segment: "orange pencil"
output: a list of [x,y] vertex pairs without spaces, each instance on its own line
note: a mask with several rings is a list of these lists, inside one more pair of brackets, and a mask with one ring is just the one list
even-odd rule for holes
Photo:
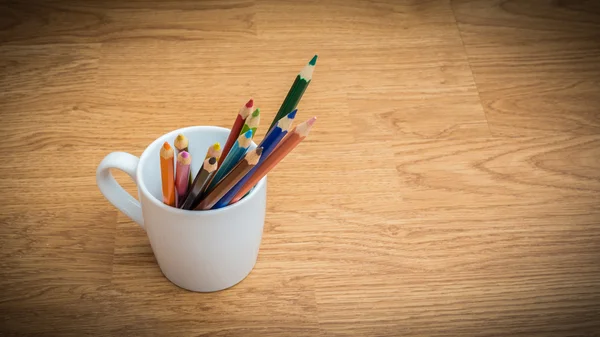
[[161,176],[162,184],[163,202],[170,206],[175,207],[175,196],[174,173],[174,151],[168,142],[165,142],[162,147],[160,151],[160,158]]
[[311,128],[316,120],[316,116],[312,118],[294,128],[281,142],[279,147],[278,147],[260,164],[250,178],[232,199],[230,205],[240,200],[249,191],[274,167],[290,152],[301,142],[306,138]]
[[250,99],[240,110],[232,127],[230,133],[224,146],[220,157],[218,160],[218,167],[221,167],[223,161],[228,154],[238,137],[247,117],[249,116],[253,109],[254,103],[253,99]]

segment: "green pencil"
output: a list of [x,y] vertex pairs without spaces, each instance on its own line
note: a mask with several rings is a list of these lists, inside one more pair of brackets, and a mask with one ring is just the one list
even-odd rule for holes
[[279,120],[294,110],[297,106],[309,84],[311,82],[312,76],[317,60],[317,55],[314,55],[310,61],[300,72],[296,77],[279,110],[273,120],[267,131],[268,132],[272,129]]
[[257,127],[259,126],[260,120],[260,109],[256,108],[252,114],[248,117],[247,118],[243,126],[239,135],[245,134],[248,130],[252,130],[252,137],[254,137],[256,133]]

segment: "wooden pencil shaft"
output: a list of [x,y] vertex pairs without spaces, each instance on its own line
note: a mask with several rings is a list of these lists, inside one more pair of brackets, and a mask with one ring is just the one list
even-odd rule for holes
[[223,179],[228,172],[243,158],[247,150],[251,143],[251,131],[247,131],[247,132],[239,136],[238,139],[225,159],[222,164],[218,169],[216,173],[213,177],[209,185],[208,189],[211,190],[219,181]]
[[238,164],[243,157],[244,154],[247,149],[244,148],[234,147],[219,169],[217,171],[213,177],[209,185],[209,189],[211,189],[229,173],[233,167]]
[[266,174],[289,154],[303,139],[296,135],[292,134],[285,145],[283,145],[276,150],[271,153],[271,154],[265,161],[261,163],[260,167],[254,172],[251,178],[245,184],[237,193],[231,201],[236,201],[250,191],[254,185],[260,181]]
[[279,120],[274,128],[270,130],[260,143],[258,146],[263,148],[262,154],[260,159],[256,165],[233,187],[213,206],[213,209],[224,207],[228,205],[236,194],[251,177],[253,173],[269,155],[274,150],[276,146],[287,133],[296,115],[297,111],[295,108],[294,110]]
[[280,146],[277,147],[268,155],[242,187],[235,195],[232,199],[230,203],[234,203],[240,200],[247,193],[276,165],[303,140],[307,137],[309,132],[316,120],[315,116],[294,128],[283,140],[280,140]]
[[296,77],[276,115],[273,119],[267,131],[271,130],[280,119],[296,108],[303,95],[311,81],[316,64],[318,56],[314,55],[312,59],[305,65]]
[[188,152],[182,151],[178,154],[177,161],[175,182],[175,186],[177,198],[176,204],[179,206],[183,203],[184,199],[182,198],[187,194],[188,188],[191,184],[189,181],[189,177],[191,176],[190,169],[190,165],[192,159]]
[[249,152],[243,160],[242,160],[207,194],[195,209],[209,209],[217,203],[235,184],[241,180],[244,175],[253,168],[259,160],[262,153],[263,148],[258,148],[250,152]]
[[238,114],[227,139],[224,147],[223,147],[221,155],[218,161],[219,168],[222,164],[222,163],[231,150],[231,148],[237,139],[245,122],[245,120],[242,116]]
[[288,114],[296,108],[303,95],[307,88],[310,82],[304,79],[299,75],[297,75],[295,80],[287,94],[281,106],[273,120],[268,130],[272,129],[279,120],[283,117]]
[[[279,124],[267,134],[259,146],[263,148],[263,150],[260,158],[256,165],[248,172],[244,176],[241,180],[237,183],[215,204],[213,208],[219,208],[227,206],[236,194],[243,186],[246,181],[250,179],[253,173],[269,155],[274,150],[275,146],[287,132],[287,127],[291,124],[284,120],[288,119],[287,116],[281,119]],[[282,123],[285,129],[285,131],[278,126]]]
[[[294,109],[291,113],[287,115],[287,120],[285,117],[279,120],[275,127],[269,131],[268,131],[267,135],[268,135],[274,130],[278,127],[282,128],[284,131],[283,137],[278,140],[277,144],[271,149],[267,155],[267,156],[276,149],[284,142],[286,138],[289,133],[288,131],[292,124],[295,118],[298,109]],[[262,161],[267,158],[264,155]],[[267,137],[266,135],[265,138]]]
[[254,100],[251,98],[240,110],[232,127],[224,147],[223,147],[221,155],[218,159],[218,166],[220,167],[223,161],[226,157],[230,151],[237,138],[241,133],[241,131],[248,117],[251,113],[254,105]]
[[200,169],[187,193],[181,206],[182,209],[191,209],[204,191],[210,178],[214,175],[217,166],[216,162],[216,158],[212,157],[205,160],[201,168]]
[[162,174],[162,182],[163,202],[170,206],[175,206],[175,193],[173,177],[173,172],[165,167],[172,166],[172,161],[164,160],[161,164],[165,173]]
[[193,189],[189,192],[184,201],[181,207],[183,209],[190,210],[194,208],[198,204],[203,193],[207,185],[208,181],[215,172],[209,172],[203,169],[197,176],[198,180],[193,185]]
[[170,206],[175,206],[174,164],[174,152],[170,145],[166,142],[162,146],[160,153],[161,182],[162,186],[163,203]]

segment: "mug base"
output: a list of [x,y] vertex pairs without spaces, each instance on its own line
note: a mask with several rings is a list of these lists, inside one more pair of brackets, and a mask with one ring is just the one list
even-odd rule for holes
[[247,278],[251,274],[255,267],[258,259],[255,260],[250,270],[246,273],[239,279],[229,283],[217,286],[213,286],[209,287],[201,285],[185,285],[170,278],[162,269],[159,264],[159,268],[164,277],[170,282],[180,288],[192,292],[209,293],[223,291],[231,288],[237,285]]

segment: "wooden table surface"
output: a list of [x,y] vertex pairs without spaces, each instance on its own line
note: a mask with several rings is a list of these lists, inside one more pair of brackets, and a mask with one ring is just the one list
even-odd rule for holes
[[[103,335],[244,336],[373,336],[592,335],[600,331],[600,5],[593,1],[492,0],[428,1],[397,0],[275,1],[250,0],[174,1],[60,1],[0,2],[0,150],[0,335],[63,336]],[[160,272],[145,232],[106,200],[96,187],[95,170],[106,154],[122,150],[138,156],[151,141],[170,130],[192,125],[230,126],[239,107],[252,95],[265,116],[257,136],[260,140],[298,72],[315,52],[319,57],[313,80],[300,104],[298,119],[319,116],[310,137],[269,175],[267,218],[258,263],[246,279],[227,291],[205,294],[188,292],[170,283]],[[124,173],[114,175],[135,196],[136,187]]]

